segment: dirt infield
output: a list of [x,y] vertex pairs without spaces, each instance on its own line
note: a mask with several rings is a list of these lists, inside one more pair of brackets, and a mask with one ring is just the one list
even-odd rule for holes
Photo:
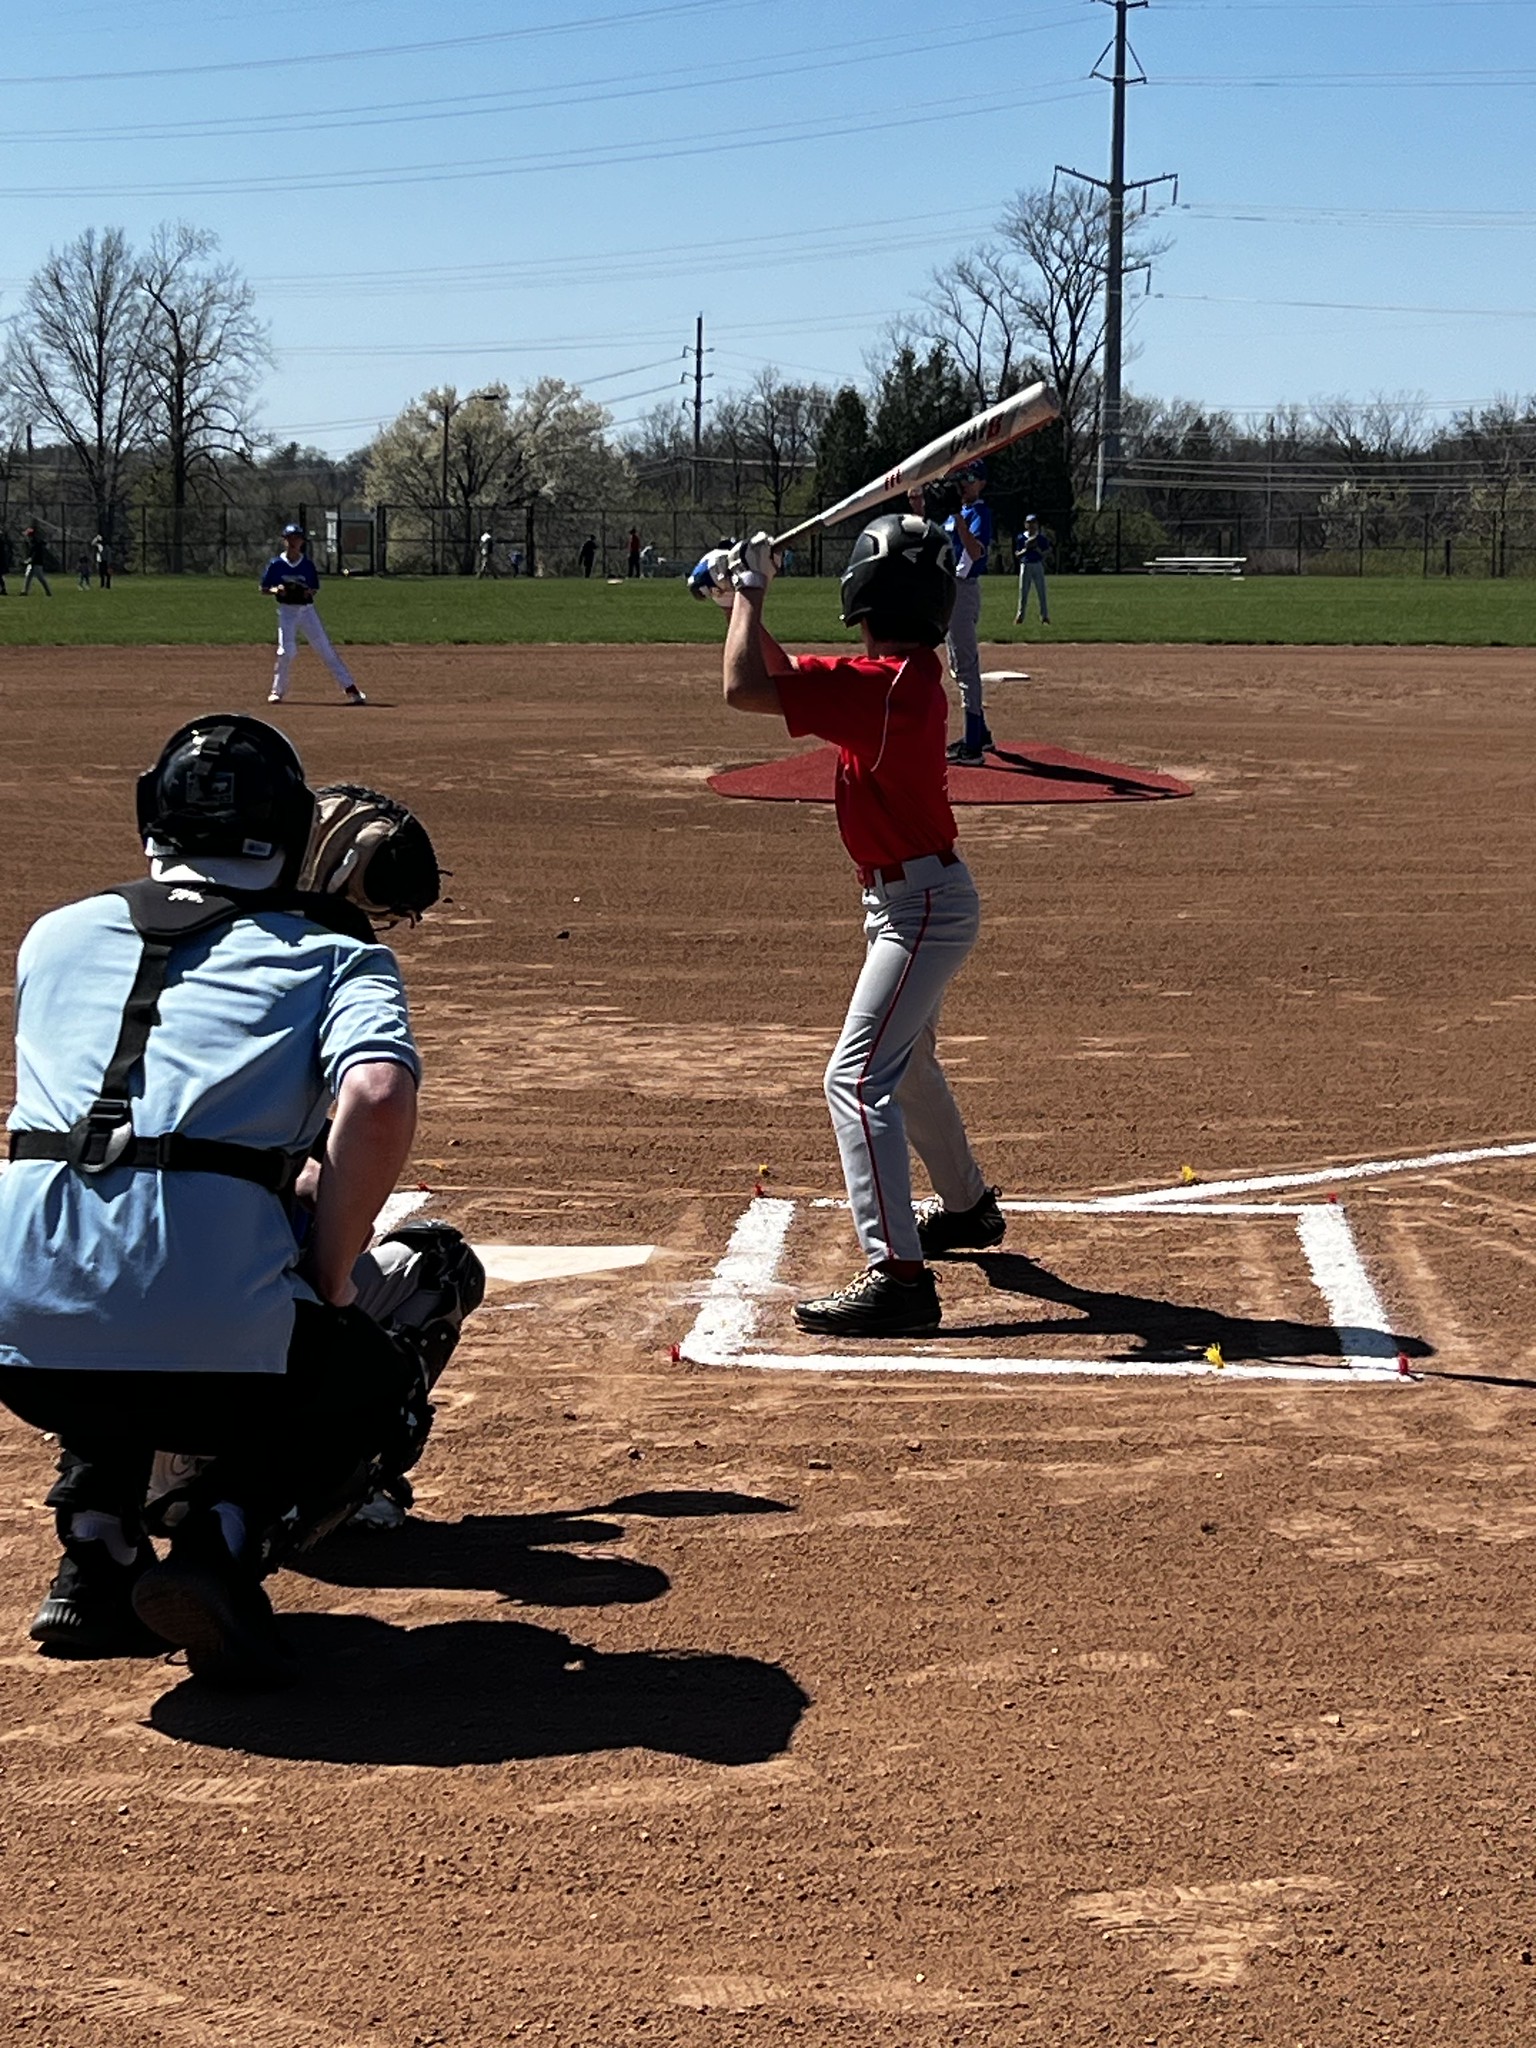
[[[941,1272],[958,1374],[719,1369],[672,1361],[762,1168],[796,1216],[761,1317],[788,1356],[787,1293],[852,1269],[847,1227],[819,1083],[858,956],[857,898],[825,808],[722,802],[704,779],[774,750],[773,727],[720,709],[708,650],[373,650],[358,660],[371,709],[347,712],[307,665],[283,718],[314,776],[373,780],[418,804],[453,871],[450,904],[402,946],[430,1079],[414,1173],[480,1242],[658,1246],[644,1266],[493,1291],[451,1370],[413,1526],[397,1538],[339,1539],[274,1589],[315,1666],[303,1692],[268,1703],[209,1699],[169,1665],[49,1663],[23,1637],[49,1558],[46,1445],[0,1422],[0,2041],[63,2048],[482,2048],[508,2041],[746,2048],[789,2040],[847,2048],[1528,2044],[1536,2021],[1530,1541],[1536,1534],[1536,1209],[1526,1160],[1339,1182],[1354,1240],[1419,1379],[1348,1375],[1290,1217],[1090,1210],[1015,1215],[1006,1250]],[[994,691],[994,720],[1016,736],[1163,770],[1197,786],[1192,802],[967,810],[961,829],[984,899],[984,937],[946,1012],[946,1059],[985,1164],[1012,1198],[1067,1198],[1312,1168],[1531,1138],[1535,696],[1526,652],[1033,649],[1034,681]],[[261,650],[10,653],[1,672],[7,948],[40,909],[135,870],[131,779],[173,724],[204,708],[262,708]],[[1212,1341],[1233,1364],[1313,1363],[1321,1380],[1004,1377],[987,1360],[1195,1358]]]

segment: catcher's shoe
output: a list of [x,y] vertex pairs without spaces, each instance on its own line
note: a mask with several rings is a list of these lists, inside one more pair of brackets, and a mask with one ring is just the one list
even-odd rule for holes
[[920,1245],[925,1258],[933,1258],[957,1251],[987,1250],[1002,1242],[1008,1226],[997,1202],[998,1188],[988,1188],[983,1197],[968,1210],[950,1212],[939,1198],[931,1198],[914,1205]]
[[146,1541],[131,1564],[119,1565],[102,1542],[68,1539],[59,1569],[29,1628],[29,1637],[52,1655],[79,1658],[162,1655],[167,1645],[138,1617],[131,1600],[135,1584],[156,1561],[152,1547]]
[[804,1331],[851,1338],[924,1335],[939,1328],[941,1309],[933,1276],[925,1269],[912,1280],[902,1281],[881,1267],[870,1267],[841,1289],[824,1298],[797,1303],[793,1311],[795,1323]]
[[202,1508],[188,1516],[173,1535],[169,1558],[146,1571],[132,1590],[135,1614],[167,1644],[185,1650],[191,1673],[214,1687],[240,1691],[270,1690],[293,1684],[297,1670],[278,1634],[274,1612],[252,1565],[231,1555],[215,1512]]

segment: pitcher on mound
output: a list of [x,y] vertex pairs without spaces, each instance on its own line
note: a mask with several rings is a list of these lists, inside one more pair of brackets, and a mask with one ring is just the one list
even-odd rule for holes
[[261,579],[261,591],[276,598],[278,634],[275,666],[268,702],[276,705],[286,699],[289,674],[302,635],[321,657],[340,687],[348,705],[365,706],[367,699],[331,642],[317,609],[319,575],[306,550],[304,528],[296,523],[284,526],[282,551],[270,560]]
[[[973,879],[955,847],[956,827],[946,788],[947,705],[937,648],[947,635],[956,589],[952,548],[941,529],[912,515],[887,515],[873,521],[857,539],[841,583],[842,621],[859,629],[864,653],[847,657],[789,656],[762,625],[764,594],[779,564],[765,534],[701,563],[702,591],[731,606],[724,656],[725,702],[742,711],[781,715],[792,736],[816,735],[839,746],[835,799],[839,831],[862,882],[866,953],[824,1084],[865,1271],[829,1297],[796,1304],[793,1317],[803,1330],[850,1338],[913,1336],[934,1331],[942,1320],[939,1295],[926,1259],[946,1252],[989,1248],[1002,1241],[1006,1223],[975,1156],[936,1053],[936,1026],[945,992],[977,940],[980,907]],[[935,1196],[913,1207],[908,1142],[929,1174]]]

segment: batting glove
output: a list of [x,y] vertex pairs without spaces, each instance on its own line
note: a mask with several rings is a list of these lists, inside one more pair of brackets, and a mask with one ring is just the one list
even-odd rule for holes
[[747,540],[737,542],[730,552],[729,569],[731,581],[736,590],[764,589],[778,571],[781,562],[773,548],[770,536],[765,532],[759,532]]
[[729,550],[718,548],[707,553],[689,574],[687,584],[690,594],[700,601],[711,599],[728,612],[733,605],[735,593],[731,582],[729,564]]

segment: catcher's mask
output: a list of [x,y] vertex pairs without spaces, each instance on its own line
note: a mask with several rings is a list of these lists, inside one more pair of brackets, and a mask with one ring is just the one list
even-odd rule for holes
[[256,860],[284,857],[279,886],[291,886],[308,845],[317,799],[305,783],[302,762],[287,738],[273,726],[250,716],[232,714],[203,717],[180,728],[166,743],[156,764],[137,779],[137,818],[141,839],[158,852]]
[[843,622],[849,626],[866,620],[874,639],[936,646],[946,635],[955,599],[956,583],[951,545],[941,528],[912,514],[886,514],[869,523],[856,540],[840,585]]
[[301,890],[344,896],[359,906],[376,924],[387,924],[403,919],[415,924],[440,895],[441,872],[427,829],[405,805],[381,792],[360,785],[331,784],[317,790],[315,821],[298,879]]

